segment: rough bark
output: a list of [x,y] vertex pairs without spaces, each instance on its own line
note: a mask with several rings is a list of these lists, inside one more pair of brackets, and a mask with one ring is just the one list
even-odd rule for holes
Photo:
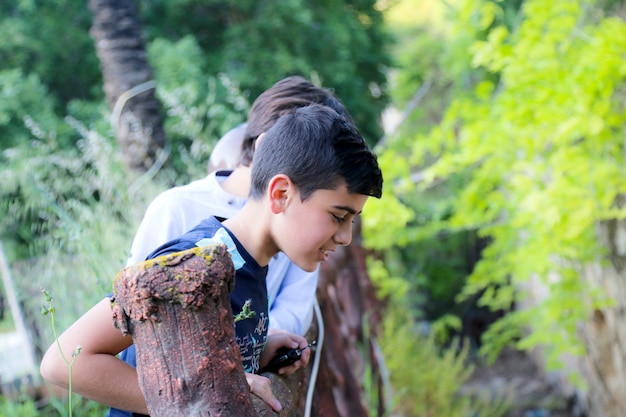
[[626,326],[626,282],[624,278],[626,271],[626,220],[612,220],[599,225],[600,238],[604,246],[608,249],[607,262],[588,266],[585,271],[584,278],[589,284],[589,288],[602,288],[615,302],[614,306],[594,310],[591,320],[582,327],[581,332],[586,344],[587,351],[582,368],[588,386],[587,395],[587,406],[591,417],[622,417],[626,408]]
[[287,376],[281,376],[271,373],[263,373],[262,375],[271,379],[271,387],[274,394],[283,407],[280,413],[274,412],[266,403],[256,396],[252,396],[252,403],[259,417],[273,417],[277,416],[284,417],[293,417],[297,411],[298,402],[302,397],[305,388],[304,383],[305,371],[299,371]]
[[[375,352],[374,340],[381,321],[380,311],[382,306],[368,275],[365,262],[366,252],[360,242],[360,223],[356,223],[352,245],[341,248],[331,255],[330,259],[322,265],[317,294],[324,325],[325,337],[321,352],[322,357],[318,376],[316,382],[312,412],[312,416],[325,417],[350,417],[369,416],[371,411],[383,416],[383,394],[382,383],[379,376],[380,359]],[[366,392],[366,373],[370,373],[372,382],[371,387],[375,392]],[[299,415],[303,415],[302,402]],[[370,403],[375,397],[379,400]]]
[[[294,373],[287,378],[283,377],[276,378],[281,383],[286,385],[297,408],[291,413],[285,415],[301,417],[305,415],[306,394],[310,381],[314,359],[314,355],[321,354],[320,368],[316,380],[310,416],[315,417],[368,417],[373,411],[378,415],[385,415],[383,382],[379,376],[382,358],[377,354],[376,344],[376,331],[380,324],[382,303],[376,296],[375,290],[368,275],[365,262],[366,252],[360,242],[360,222],[355,225],[353,243],[348,247],[342,247],[332,254],[327,263],[322,264],[317,294],[324,326],[324,342],[320,349],[315,349],[305,373]],[[315,318],[305,337],[310,341],[317,340],[319,335],[319,324]],[[369,371],[372,376],[371,389],[376,392],[366,392],[365,376]],[[277,384],[273,379],[272,386],[275,393]]]
[[[116,279],[114,286],[115,300],[113,308],[114,325],[123,333],[132,335],[136,349],[137,368],[140,384],[152,417],[223,416],[277,416],[263,401],[253,400],[247,384],[236,337],[229,295],[233,287],[235,274],[232,261],[223,245],[211,245],[161,257],[122,270]],[[284,378],[272,375],[272,387],[284,408],[280,415],[287,416],[293,413],[295,399]]]
[[[126,164],[130,169],[140,172],[146,171],[152,166],[165,143],[165,138],[161,105],[156,97],[153,85],[146,84],[153,80],[152,70],[147,60],[147,54],[141,24],[134,0],[89,0],[89,7],[93,14],[91,33],[94,40],[103,75],[104,90],[108,104],[113,113],[112,121],[114,125],[116,136],[123,150]],[[132,88],[139,88],[139,91],[131,92]],[[141,86],[147,87],[143,92]]]
[[[541,349],[535,349],[531,356],[540,369],[544,370],[551,381],[567,396],[571,398],[572,416],[605,417],[622,417],[626,408],[626,326],[626,282],[624,278],[626,271],[626,221],[615,219],[599,223],[597,229],[600,244],[607,249],[606,257],[595,263],[586,265],[581,272],[581,278],[590,290],[601,289],[614,301],[613,305],[594,310],[587,321],[580,324],[579,334],[585,344],[586,355],[582,358],[567,355],[561,358],[567,368],[562,371],[546,371],[544,354]],[[537,304],[549,296],[549,289],[537,279],[533,279],[524,288],[531,295],[523,302],[518,303],[518,308],[526,308]],[[587,388],[583,389],[573,386],[568,375],[573,372],[578,373],[583,377]],[[618,202],[618,206],[624,208],[625,202],[622,197]],[[583,297],[580,301],[591,304],[592,300]],[[559,279],[556,274],[553,279]]]

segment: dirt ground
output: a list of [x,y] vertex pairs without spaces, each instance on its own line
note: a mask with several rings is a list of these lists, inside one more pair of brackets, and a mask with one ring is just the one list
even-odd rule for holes
[[513,408],[505,417],[576,417],[573,412],[569,410],[568,401],[558,390],[537,368],[528,355],[522,352],[511,350],[504,350],[494,364],[488,366],[484,361],[476,359],[475,369],[465,388],[473,392],[493,395],[498,394],[508,395]]

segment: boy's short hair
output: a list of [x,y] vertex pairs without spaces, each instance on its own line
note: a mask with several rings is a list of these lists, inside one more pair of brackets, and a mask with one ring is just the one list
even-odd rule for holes
[[355,127],[332,109],[324,105],[312,104],[297,109],[279,119],[266,133],[256,151],[255,163],[252,165],[250,197],[258,199],[262,197],[271,178],[279,174],[287,174],[299,190],[302,200],[306,200],[315,191],[321,189],[334,190],[344,181],[349,193],[366,195],[380,198],[382,193],[382,174],[377,162],[377,158]]
[[351,122],[351,117],[340,100],[328,89],[317,87],[311,82],[300,76],[289,76],[279,81],[259,96],[254,102],[248,114],[247,125],[244,135],[240,163],[245,166],[250,166],[255,150],[255,140],[263,133],[268,131],[281,116],[292,111],[297,108],[316,103],[325,105],[331,108]]

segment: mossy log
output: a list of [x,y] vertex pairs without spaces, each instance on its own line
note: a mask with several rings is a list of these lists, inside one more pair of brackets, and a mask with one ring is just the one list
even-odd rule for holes
[[[124,334],[132,335],[135,346],[139,381],[152,417],[201,416],[219,417],[278,416],[264,402],[251,395],[246,379],[236,338],[233,317],[229,296],[234,286],[235,272],[231,258],[224,245],[210,245],[156,258],[124,269],[118,275],[114,284],[113,320],[116,327]],[[283,406],[280,416],[291,416],[296,402],[284,378],[275,375],[271,377],[273,391]]]

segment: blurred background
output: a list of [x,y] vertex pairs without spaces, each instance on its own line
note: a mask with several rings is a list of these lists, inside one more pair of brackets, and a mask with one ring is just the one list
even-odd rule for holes
[[[67,401],[73,401],[76,416],[102,416],[102,406],[83,399],[50,394],[39,378],[37,363],[56,335],[110,291],[113,279],[125,264],[132,239],[148,203],[161,191],[205,176],[210,153],[220,136],[244,121],[250,105],[260,93],[285,76],[299,74],[337,93],[379,158],[385,179],[384,198],[368,201],[356,245],[362,246],[368,284],[376,291],[360,322],[356,346],[375,346],[373,353],[363,348],[356,376],[361,403],[368,416],[508,417],[571,416],[623,416],[626,405],[625,269],[626,265],[626,135],[626,3],[615,0],[398,0],[306,1],[197,0],[77,1],[4,0],[0,5],[0,274],[0,416],[67,416]],[[99,20],[114,12],[129,30],[116,33],[136,48],[122,72],[110,69],[119,57],[108,55]],[[118,97],[123,96],[136,116],[121,129]],[[119,90],[121,85],[139,86],[137,91]],[[141,130],[148,119],[154,128]]]

